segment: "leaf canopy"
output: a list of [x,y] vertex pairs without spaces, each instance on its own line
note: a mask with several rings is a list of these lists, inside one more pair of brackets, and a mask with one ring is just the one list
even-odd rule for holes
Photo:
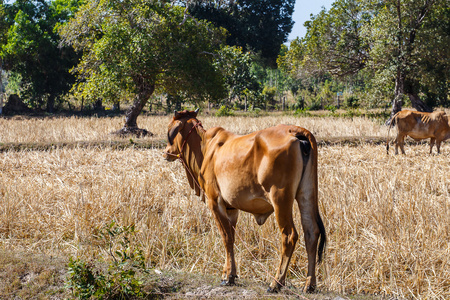
[[173,95],[180,94],[193,101],[213,100],[222,97],[225,93],[221,74],[213,65],[214,58],[225,37],[225,31],[216,28],[206,21],[199,21],[187,14],[185,9],[168,1],[138,0],[93,0],[88,2],[60,32],[64,42],[83,52],[83,57],[80,63],[75,69],[78,75],[79,81],[76,88],[79,94],[89,99],[101,97],[106,100],[115,101],[125,94],[138,94],[140,89],[146,86],[155,86],[158,91]]

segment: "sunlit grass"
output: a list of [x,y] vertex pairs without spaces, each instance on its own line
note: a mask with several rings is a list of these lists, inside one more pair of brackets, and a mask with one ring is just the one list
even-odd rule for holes
[[[119,139],[110,133],[122,127],[124,123],[124,117],[108,117],[102,118],[88,117],[51,118],[47,119],[37,118],[15,117],[11,119],[0,119],[0,143],[43,143],[112,140]],[[295,124],[306,128],[318,137],[324,138],[346,136],[366,136],[385,137],[388,129],[378,121],[361,117],[349,118],[325,118],[313,117],[301,118],[287,115],[254,117],[216,117],[200,114],[199,118],[205,128],[221,126],[235,133],[244,134],[279,124]],[[156,139],[166,139],[168,122],[171,116],[143,116],[138,118],[138,126],[151,131]]]
[[[58,148],[50,151],[13,151],[0,153],[0,249],[63,256],[83,256],[96,258],[108,251],[96,236],[100,228],[114,219],[121,225],[135,224],[139,232],[134,243],[143,248],[149,267],[220,276],[224,257],[224,249],[217,228],[206,206],[190,189],[180,164],[163,161],[160,149],[134,149]],[[346,293],[382,293],[406,298],[450,299],[450,151],[448,143],[443,146],[441,155],[429,155],[426,145],[407,145],[407,156],[387,156],[384,146],[361,145],[356,147],[338,146],[319,148],[319,193],[320,207],[328,236],[328,244],[324,263],[318,269],[319,290]],[[251,215],[242,212],[238,224],[236,251],[239,277],[269,283],[269,274],[274,274],[278,261],[280,234],[274,218],[270,217],[264,226],[258,226]],[[3,131],[0,136],[9,142],[99,140],[107,139],[108,133],[122,126],[120,118],[104,119],[87,119],[69,118],[44,120],[0,120],[0,126],[11,128],[19,137]],[[243,133],[281,123],[298,124],[309,129],[319,136],[345,136],[350,135],[385,136],[386,128],[368,119],[337,119],[284,117],[240,118],[203,117],[202,122],[205,128],[221,125],[233,131]],[[298,287],[304,285],[307,265],[302,234],[291,263],[287,284]],[[169,117],[145,117],[140,120],[139,125],[152,131],[159,138],[165,138]],[[301,230],[298,208],[295,212],[297,229]],[[35,134],[27,133],[36,128]]]

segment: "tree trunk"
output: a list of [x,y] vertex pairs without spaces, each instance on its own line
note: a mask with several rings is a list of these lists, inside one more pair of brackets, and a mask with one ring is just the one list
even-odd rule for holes
[[426,112],[432,112],[433,110],[422,101],[419,96],[415,93],[407,93],[407,95],[408,95],[412,105],[417,111]]
[[392,102],[392,108],[391,113],[389,118],[386,122],[385,124],[388,125],[390,124],[393,117],[396,113],[402,110],[404,91],[405,75],[401,70],[398,70],[395,82],[395,93],[394,98]]
[[[402,99],[405,93],[404,89],[405,89],[405,75],[399,72],[396,79],[395,91],[395,95],[394,99],[392,103],[392,109],[390,117],[387,121],[385,125],[389,125],[394,115],[398,112],[402,110],[403,103]],[[415,92],[406,93],[408,95],[412,105],[417,111],[426,112],[432,112],[432,109],[425,104]]]
[[247,95],[243,96],[245,97],[245,102],[244,111],[246,112],[248,108],[248,100]]
[[120,101],[116,101],[115,103],[114,101],[113,107],[113,111],[118,112],[120,112]]
[[46,109],[48,113],[52,113],[54,112],[55,102],[55,96],[51,94],[50,94],[47,100],[47,107]]
[[153,136],[153,134],[145,129],[138,128],[137,123],[137,118],[142,111],[148,100],[155,90],[155,86],[153,84],[149,84],[145,82],[139,81],[139,90],[132,105],[128,110],[125,115],[125,123],[123,128],[119,130],[112,133],[124,137],[131,135],[137,136],[138,138],[142,136]]
[[137,118],[142,111],[144,107],[148,100],[155,90],[155,86],[143,83],[142,83],[136,96],[132,106],[128,110],[126,113],[126,118],[124,128],[138,128],[137,123]]

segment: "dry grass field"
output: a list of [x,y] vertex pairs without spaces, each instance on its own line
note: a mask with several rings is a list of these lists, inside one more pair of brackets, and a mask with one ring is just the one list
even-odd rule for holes
[[[164,272],[216,276],[218,284],[224,257],[222,242],[209,210],[190,189],[179,162],[169,164],[162,159],[162,149],[130,147],[122,150],[102,147],[59,147],[46,151],[5,151],[0,153],[0,251],[61,258],[107,256],[108,249],[95,238],[99,229],[114,220],[121,225],[136,225],[137,235],[132,242],[143,250],[148,266]],[[319,147],[319,198],[321,211],[328,237],[324,263],[318,269],[318,294],[332,292],[344,295],[380,294],[388,298],[435,299],[450,299],[450,144],[444,143],[440,155],[428,155],[428,144],[406,145],[407,156],[386,155],[385,145],[358,144]],[[0,120],[0,143],[43,143],[116,140],[108,133],[121,127],[123,118],[62,118],[42,119],[18,117]],[[239,280],[248,280],[261,285],[269,282],[278,262],[279,232],[274,218],[270,217],[264,226],[259,227],[251,215],[242,212],[238,224],[236,250]],[[242,134],[281,123],[295,124],[305,127],[321,138],[349,136],[385,137],[388,128],[366,118],[301,118],[286,116],[250,118],[234,117],[219,118],[199,115],[204,127],[222,126],[232,131]],[[301,235],[291,263],[286,290],[303,287],[307,268],[306,253]],[[164,138],[170,117],[142,117],[138,119],[139,126],[155,133],[154,137],[142,139],[149,144]],[[14,294],[14,290],[0,283],[0,298]],[[298,207],[295,211],[297,229],[301,230]]]

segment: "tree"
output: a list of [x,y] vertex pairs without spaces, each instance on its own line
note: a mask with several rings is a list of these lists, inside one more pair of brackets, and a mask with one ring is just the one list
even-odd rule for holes
[[227,40],[228,45],[242,47],[244,51],[252,51],[260,54],[266,61],[272,67],[276,66],[276,60],[282,44],[287,41],[287,38],[292,29],[293,24],[292,17],[295,1],[291,0],[251,0],[233,1],[216,0],[214,1],[194,1],[189,4],[189,11],[198,18],[207,20],[211,22],[216,26],[225,28],[229,33]]
[[419,94],[427,95],[439,93],[440,97],[447,97],[449,74],[448,62],[449,56],[449,10],[445,0],[426,0],[422,1],[404,0],[374,1],[370,0],[336,0],[329,12],[324,10],[305,24],[308,30],[305,38],[293,42],[288,53],[279,59],[283,68],[297,74],[304,72],[319,74],[329,73],[335,76],[346,76],[363,72],[370,75],[366,83],[382,90],[389,87],[392,98],[392,115],[401,109],[404,95],[408,95],[414,108],[421,111],[427,111],[431,109],[420,99]]
[[23,0],[18,0],[7,6],[7,21],[10,25],[6,44],[3,48],[2,54],[10,71],[21,75],[23,92],[27,97],[28,104],[35,107],[39,107],[46,104],[47,111],[53,112],[56,100],[67,93],[75,80],[69,72],[76,62],[78,58],[76,54],[70,47],[59,47],[60,38],[55,31],[59,24],[67,20],[82,1],[70,0],[56,0],[50,3],[44,0],[27,1]]
[[[426,70],[422,68],[428,64],[436,66],[446,64],[443,60],[448,62],[449,56],[448,44],[450,31],[444,32],[441,26],[434,23],[436,19],[441,19],[440,23],[449,24],[448,1],[432,0],[419,1],[407,0],[391,0],[380,3],[368,3],[368,8],[377,12],[372,21],[372,26],[368,30],[372,45],[371,55],[372,59],[372,66],[379,76],[383,73],[392,76],[395,83],[391,117],[402,108],[404,95],[408,95],[414,108],[420,111],[431,111],[431,108],[421,101],[419,94],[421,88],[420,77],[425,73],[435,78],[433,69]],[[443,50],[443,53],[439,54],[429,48],[430,43],[438,49]],[[441,80],[449,80],[448,66],[447,73]],[[438,55],[435,57],[430,56],[433,52]]]
[[245,105],[244,110],[247,110],[248,104],[247,95],[254,93],[258,93],[260,89],[260,85],[252,71],[252,60],[249,52],[243,53],[242,48],[238,47],[233,47],[225,46],[220,52],[215,64],[221,71],[224,75],[224,80],[225,86],[228,91],[228,97],[231,99],[236,97],[240,100],[242,96],[245,98]]
[[366,40],[362,36],[361,31],[370,18],[369,13],[359,5],[357,0],[345,0],[335,2],[329,12],[322,10],[317,16],[313,16],[310,21],[304,22],[308,32],[305,37],[305,49],[309,56],[320,65],[319,69],[323,69],[335,76],[341,77],[357,73],[365,67],[369,57],[369,46]]
[[125,93],[134,96],[133,104],[127,112],[125,124],[120,133],[140,132],[137,126],[137,118],[150,97],[156,90],[174,96],[182,95],[186,99],[195,102],[206,100],[215,100],[223,97],[225,93],[220,72],[213,67],[214,58],[224,39],[224,31],[215,28],[206,21],[199,21],[187,14],[186,9],[168,1],[144,0],[97,0],[88,2],[60,32],[64,42],[83,52],[83,57],[75,70],[79,80],[75,88],[79,96],[93,99],[100,98],[113,101]]

